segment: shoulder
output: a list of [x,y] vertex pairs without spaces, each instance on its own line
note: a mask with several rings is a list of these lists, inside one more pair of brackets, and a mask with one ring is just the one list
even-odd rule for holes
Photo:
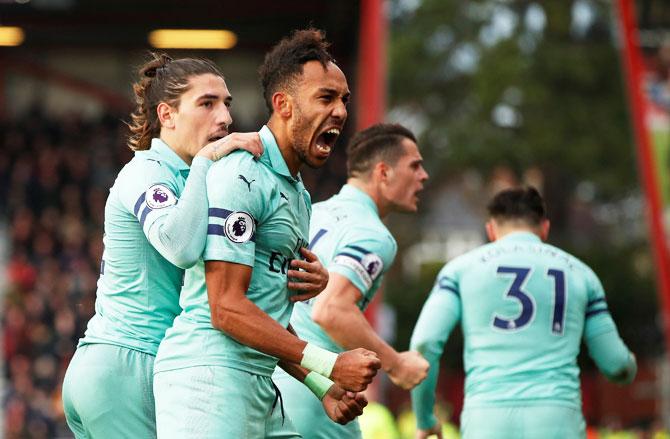
[[487,244],[481,245],[462,254],[453,258],[444,265],[438,274],[438,278],[446,276],[457,276],[470,270],[478,271],[482,264],[486,263],[491,255],[495,253],[495,243],[489,243]]
[[163,161],[156,155],[151,153],[151,151],[142,151],[136,153],[134,158],[121,169],[114,184],[117,190],[122,194],[134,193],[139,191],[143,192],[147,191],[150,187],[156,186],[167,187],[172,193],[177,190],[176,183],[177,177],[175,172]]
[[559,259],[567,270],[575,272],[584,276],[587,278],[597,278],[595,272],[584,262],[575,256],[562,249],[550,244],[544,243],[542,245],[545,249],[548,252],[555,258]]
[[565,251],[552,246],[555,249],[561,252],[567,263],[569,271],[576,273],[581,276],[586,285],[593,290],[601,290],[602,288],[601,282],[598,276],[592,268],[580,259]]
[[226,190],[230,190],[243,189],[248,192],[255,190],[263,189],[266,185],[262,183],[268,178],[262,164],[255,159],[253,155],[245,151],[235,151],[211,165],[207,175],[208,185],[214,184],[223,188],[224,184]]
[[381,225],[365,224],[359,224],[346,227],[342,235],[341,243],[344,248],[348,247],[353,248],[361,252],[364,258],[368,255],[368,259],[376,257],[380,258],[387,269],[392,264],[397,252],[397,244],[394,238],[385,226]]
[[253,155],[245,151],[238,150],[233,152],[214,163],[210,167],[208,174],[212,174],[219,177],[236,178],[238,174],[243,172],[255,174],[261,171],[262,165],[255,159]]

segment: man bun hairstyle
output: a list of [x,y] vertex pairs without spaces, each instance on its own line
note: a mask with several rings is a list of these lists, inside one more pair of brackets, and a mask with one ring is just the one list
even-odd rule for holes
[[532,226],[538,226],[543,220],[547,218],[547,212],[545,203],[539,192],[532,186],[523,187],[503,190],[496,194],[487,206],[488,213],[490,217],[499,222],[518,221],[522,221]]
[[404,139],[408,139],[416,143],[416,138],[410,130],[399,124],[378,123],[364,130],[358,132],[352,137],[347,146],[347,169],[348,177],[359,177],[368,174],[377,162],[382,161],[390,165],[394,165],[405,152],[402,143]]
[[223,74],[219,70],[211,61],[203,59],[185,58],[173,60],[168,54],[151,52],[149,58],[138,70],[139,80],[132,85],[135,98],[135,109],[131,115],[131,122],[127,124],[130,130],[127,145],[134,151],[146,150],[150,148],[152,138],[159,137],[161,128],[157,113],[157,106],[162,102],[178,107],[181,95],[189,90],[189,81],[191,77],[209,73],[223,78]]
[[285,37],[270,50],[266,55],[263,63],[259,69],[259,74],[266,105],[270,114],[273,114],[272,97],[279,90],[291,90],[295,79],[303,73],[303,65],[310,61],[316,60],[326,69],[329,62],[335,62],[328,50],[330,44],[326,41],[324,32],[314,28],[294,31],[290,37]]

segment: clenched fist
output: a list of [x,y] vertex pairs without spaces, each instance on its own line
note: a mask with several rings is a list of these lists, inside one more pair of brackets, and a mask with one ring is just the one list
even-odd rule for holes
[[335,383],[328,391],[322,400],[322,404],[327,415],[334,421],[342,425],[344,425],[351,421],[363,413],[363,409],[368,402],[364,395],[360,393],[346,392]]
[[410,390],[426,378],[429,368],[429,363],[421,354],[415,351],[406,351],[398,354],[397,361],[387,372],[392,382],[398,386],[405,390]]
[[330,378],[345,390],[355,392],[359,392],[365,390],[372,380],[381,366],[381,362],[375,353],[366,349],[358,348],[353,350],[343,352],[339,354],[332,370]]

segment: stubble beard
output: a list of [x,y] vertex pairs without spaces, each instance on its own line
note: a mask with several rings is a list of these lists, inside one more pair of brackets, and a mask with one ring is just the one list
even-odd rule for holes
[[310,161],[308,153],[310,142],[306,135],[309,127],[298,105],[294,106],[294,116],[296,120],[295,124],[293,125],[291,133],[293,142],[293,149],[302,163],[313,169],[319,168],[322,166]]

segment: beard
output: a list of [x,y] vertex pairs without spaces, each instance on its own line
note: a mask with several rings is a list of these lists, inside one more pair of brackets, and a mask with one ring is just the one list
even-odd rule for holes
[[309,156],[310,139],[309,134],[311,127],[297,104],[294,107],[294,116],[295,122],[292,127],[291,133],[293,149],[301,162],[313,169],[320,168],[323,164],[316,161]]

